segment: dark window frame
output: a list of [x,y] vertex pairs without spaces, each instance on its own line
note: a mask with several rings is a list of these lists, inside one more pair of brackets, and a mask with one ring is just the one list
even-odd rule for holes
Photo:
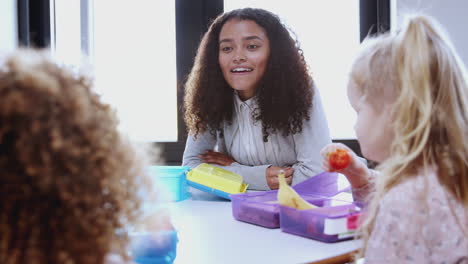
[[192,68],[197,49],[203,35],[207,30],[212,20],[224,11],[224,0],[175,0],[176,34],[176,49],[177,81],[177,105],[178,109],[177,116],[177,129],[178,133],[177,142],[167,142],[155,143],[158,148],[160,148],[163,162],[168,165],[180,165],[182,162],[182,157],[187,137],[187,131],[183,116],[183,109],[184,87],[185,82],[189,73]]
[[[167,142],[155,143],[161,150],[162,159],[166,165],[180,165],[181,163],[187,135],[186,127],[183,118],[183,110],[184,84],[193,64],[195,55],[200,41],[212,20],[224,11],[224,0],[175,0],[176,22],[176,54],[177,76],[177,102],[178,112],[177,117],[178,133],[177,142]],[[52,0],[17,0],[18,14],[18,38],[20,46],[44,48],[49,47],[51,42],[50,21],[50,5]],[[367,35],[388,31],[390,27],[390,0],[360,0],[360,38],[361,42]],[[359,145],[356,139],[332,140],[345,144],[362,156]]]
[[17,0],[18,37],[18,42],[21,47],[28,47],[45,48],[49,47],[51,42],[50,21],[50,0]]

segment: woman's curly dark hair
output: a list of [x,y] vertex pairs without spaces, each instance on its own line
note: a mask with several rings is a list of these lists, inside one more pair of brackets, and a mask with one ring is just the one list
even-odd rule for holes
[[111,108],[101,102],[97,94],[91,91],[89,78],[58,65],[44,52],[29,50],[21,50],[8,57],[0,66],[0,188],[2,200],[0,206],[0,263],[11,264],[52,263],[102,263],[109,252],[115,253],[127,260],[126,246],[128,239],[125,228],[136,219],[141,203],[136,193],[141,177],[134,177],[145,171],[133,148],[117,131],[117,121]]
[[219,50],[219,36],[224,24],[228,21],[234,19],[254,21],[266,31],[270,45],[270,53],[265,73],[256,90],[256,98],[259,108],[253,115],[254,119],[262,123],[264,139],[266,141],[270,133],[280,131],[285,135],[301,132],[303,120],[310,120],[310,110],[313,96],[312,79],[308,72],[308,68],[298,42],[292,38],[288,29],[274,13],[261,9],[245,8],[231,11],[223,14],[216,18],[203,37],[199,46],[192,70],[185,85],[185,97],[184,101],[185,113],[185,121],[189,131],[196,135],[201,132],[208,131],[213,134],[221,130],[223,121],[232,122],[234,106],[233,95],[233,90],[224,79],[218,60]]

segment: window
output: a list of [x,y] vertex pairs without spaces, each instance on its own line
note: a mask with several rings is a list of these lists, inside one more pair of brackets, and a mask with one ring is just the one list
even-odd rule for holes
[[16,16],[16,8],[15,1],[11,0],[6,0],[0,1],[0,33],[1,31],[0,38],[0,52],[10,51],[14,49],[17,44],[16,38],[17,34],[16,19],[15,14]]
[[69,65],[81,65],[83,56],[81,50],[81,36],[80,1],[75,0],[73,1],[56,0],[55,5],[51,5],[53,12],[51,18],[56,23],[52,23],[55,30],[51,30],[53,40],[51,44],[54,55],[60,60]]
[[[51,24],[63,29],[51,30],[52,46],[60,57],[74,63],[80,63],[82,54],[88,54],[97,71],[98,87],[106,100],[116,106],[122,123],[122,128],[135,140],[163,142],[163,155],[167,164],[180,165],[186,134],[181,114],[177,119],[177,109],[181,107],[183,89],[176,90],[176,82],[183,83],[193,64],[193,60],[201,37],[206,31],[210,21],[222,12],[248,6],[264,8],[278,14],[297,35],[322,97],[333,139],[348,144],[359,153],[353,129],[355,115],[346,98],[346,83],[352,57],[358,49],[359,37],[363,38],[370,29],[389,29],[390,0],[338,0],[318,1],[298,0],[290,2],[259,0],[253,2],[244,0],[156,1],[64,0],[51,0]],[[27,38],[34,35],[22,34],[22,27],[27,21],[19,19],[19,43],[29,43]],[[48,35],[39,32],[41,43],[34,39],[29,41],[37,46],[47,46]],[[29,26],[36,30],[38,19],[29,21]],[[122,78],[123,82],[113,82],[112,73]],[[30,14],[36,14],[38,9],[35,5]],[[50,15],[40,10],[41,17]],[[179,105],[175,105],[178,91]],[[82,42],[77,49],[77,38]],[[37,1],[42,3],[50,0]]]
[[171,1],[127,0],[123,1],[101,0],[97,1],[83,0],[54,0],[54,9],[55,16],[51,16],[55,26],[55,42],[52,46],[57,57],[68,64],[78,65],[83,63],[83,57],[87,55],[87,61],[94,66],[97,92],[101,94],[104,100],[115,107],[121,123],[120,130],[129,135],[132,140],[140,142],[164,142],[177,141],[176,59],[175,26],[175,4]]
[[288,1],[279,1],[259,0],[255,1],[239,0],[224,0],[224,10],[228,11],[239,8],[248,7],[262,8],[277,14],[283,21],[296,34],[322,98],[330,129],[332,139],[351,139],[356,138],[353,128],[356,117],[348,101],[346,89],[348,80],[348,75],[353,57],[358,50],[360,41],[359,22],[359,0],[334,0],[320,1],[300,0],[294,1],[294,5]]

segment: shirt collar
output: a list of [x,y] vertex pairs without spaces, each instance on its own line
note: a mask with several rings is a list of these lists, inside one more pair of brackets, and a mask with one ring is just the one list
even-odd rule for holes
[[235,104],[236,108],[240,108],[241,104],[242,105],[248,106],[251,110],[255,108],[256,104],[256,96],[254,96],[245,101],[242,101],[237,92],[237,91],[234,92],[234,96]]

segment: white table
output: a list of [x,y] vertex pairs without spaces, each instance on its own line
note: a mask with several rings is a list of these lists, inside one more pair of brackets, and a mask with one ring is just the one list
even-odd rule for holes
[[174,225],[178,231],[179,239],[175,264],[236,264],[263,263],[274,264],[305,263],[324,259],[355,250],[360,246],[360,241],[347,241],[335,243],[325,243],[282,232],[280,229],[270,229],[235,220],[232,215],[231,202],[191,188],[191,198],[180,202],[174,203],[170,206]]

